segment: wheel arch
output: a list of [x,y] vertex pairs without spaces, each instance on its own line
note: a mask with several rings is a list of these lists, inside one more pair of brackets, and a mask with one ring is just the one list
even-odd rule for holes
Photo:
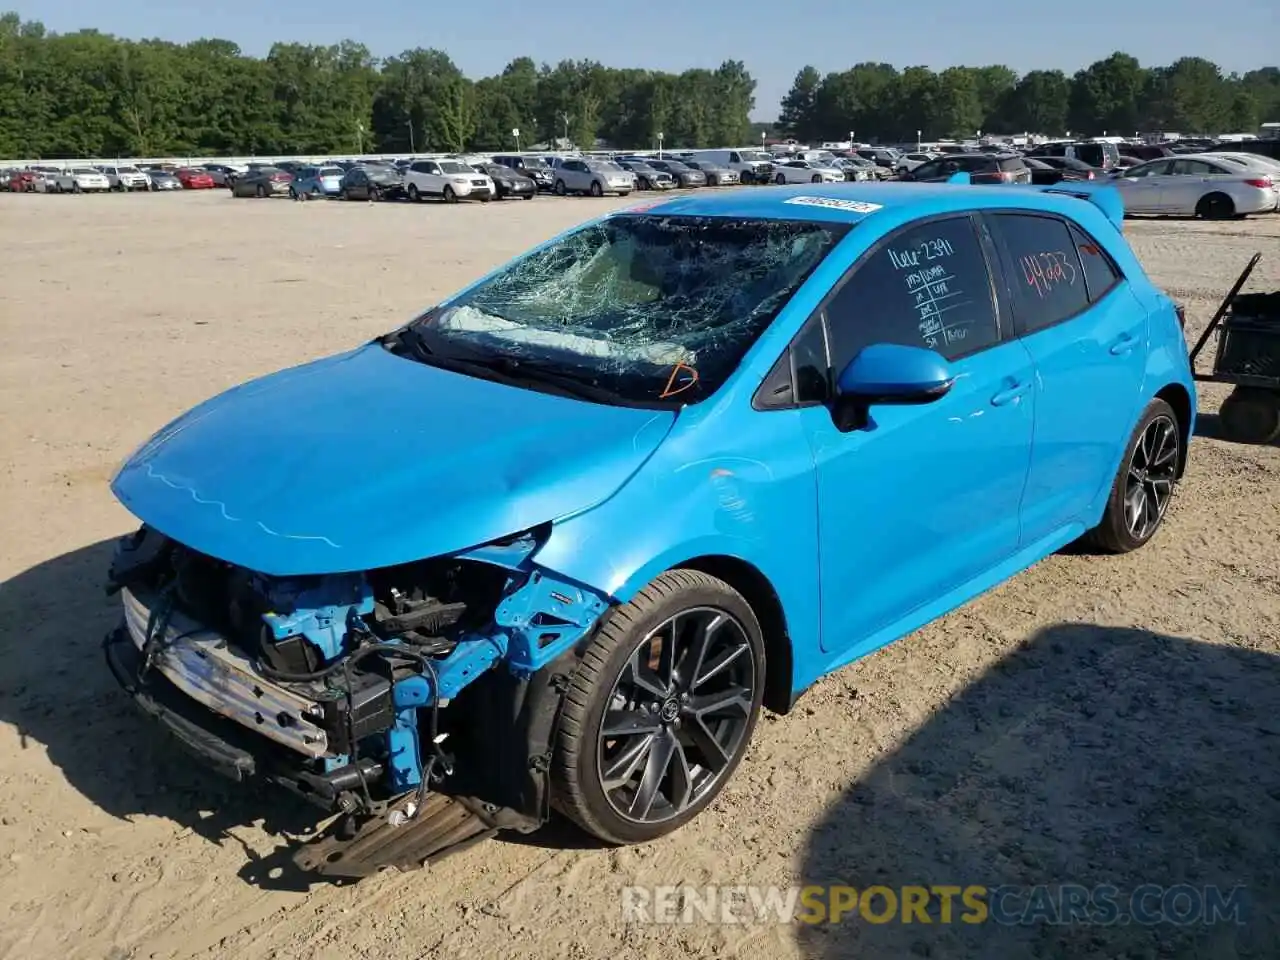
[[763,701],[765,707],[778,714],[788,714],[794,701],[792,689],[794,667],[792,646],[782,603],[772,583],[754,564],[736,557],[720,554],[707,554],[686,560],[669,569],[684,569],[695,570],[722,580],[743,596],[760,622],[765,647],[766,671]]
[[1173,410],[1177,419],[1181,436],[1180,455],[1178,467],[1179,479],[1184,474],[1188,458],[1194,413],[1190,392],[1181,383],[1168,383],[1155,393],[1155,398],[1165,401]]

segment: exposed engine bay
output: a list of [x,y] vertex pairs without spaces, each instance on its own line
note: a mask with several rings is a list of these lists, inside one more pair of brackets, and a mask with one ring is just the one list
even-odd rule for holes
[[203,555],[145,526],[118,543],[107,590],[123,595],[124,622],[106,641],[108,661],[123,686],[205,762],[237,780],[263,777],[285,786],[326,810],[344,815],[294,859],[305,868],[356,877],[385,866],[412,867],[503,828],[534,829],[547,819],[549,752],[566,672],[572,669],[575,648],[609,605],[604,595],[539,568],[531,559],[547,531],[537,529],[453,555],[367,572],[274,578]]

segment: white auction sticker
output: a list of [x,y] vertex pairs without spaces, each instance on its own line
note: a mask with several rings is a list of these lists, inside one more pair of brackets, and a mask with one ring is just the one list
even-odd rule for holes
[[861,201],[836,198],[808,196],[797,196],[783,202],[790,204],[807,205],[847,210],[860,213],[870,213],[882,208],[883,205]]

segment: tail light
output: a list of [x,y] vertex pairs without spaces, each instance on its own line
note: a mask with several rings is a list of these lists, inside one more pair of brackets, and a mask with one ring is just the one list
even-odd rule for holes
[[276,182],[286,182],[292,179],[290,174],[281,172],[281,173],[273,174],[270,179]]
[[1093,170],[1088,171],[1085,179],[1090,180],[1095,179],[1095,174]]
[[1271,177],[1260,177],[1258,178],[1251,178],[1244,181],[1246,185],[1258,188],[1270,188],[1274,185]]
[[1003,171],[1003,170],[997,173],[997,180],[1006,183],[1012,183],[1014,178],[1013,175],[1010,171]]

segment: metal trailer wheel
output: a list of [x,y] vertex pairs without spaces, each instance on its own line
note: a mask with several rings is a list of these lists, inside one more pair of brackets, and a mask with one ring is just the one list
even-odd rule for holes
[[1267,444],[1280,437],[1280,393],[1263,389],[1237,386],[1220,407],[1219,420],[1225,438],[1236,442],[1256,444]]

